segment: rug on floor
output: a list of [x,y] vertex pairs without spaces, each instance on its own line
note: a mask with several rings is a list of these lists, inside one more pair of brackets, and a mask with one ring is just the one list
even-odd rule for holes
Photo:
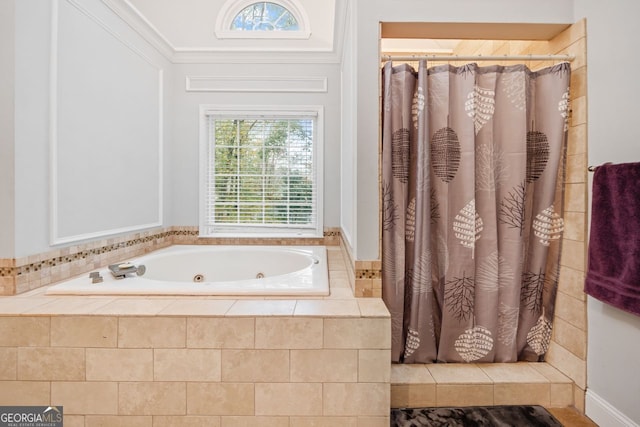
[[518,427],[522,426],[531,427],[562,427],[561,423],[543,407],[532,405],[526,406],[494,406],[472,407],[445,407],[398,409],[391,409],[391,427],[419,427],[423,426],[436,427],[444,426],[449,427]]

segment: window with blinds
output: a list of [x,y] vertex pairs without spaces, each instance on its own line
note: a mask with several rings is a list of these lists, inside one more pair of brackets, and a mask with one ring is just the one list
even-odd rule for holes
[[203,191],[204,199],[200,235],[234,234],[273,235],[322,235],[319,201],[320,152],[318,138],[318,111],[275,111],[267,113],[206,111],[204,117],[206,124],[206,158]]

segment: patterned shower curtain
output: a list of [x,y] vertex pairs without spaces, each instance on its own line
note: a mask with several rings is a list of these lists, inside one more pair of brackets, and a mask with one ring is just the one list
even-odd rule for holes
[[570,66],[565,63],[533,72],[523,65],[478,67],[475,63],[457,67],[446,65],[427,69],[425,61],[421,61],[417,73],[408,63],[393,67],[390,61],[383,68],[382,226],[383,298],[392,315],[392,361],[405,363],[542,361],[550,343],[562,241],[565,158],[568,125]]

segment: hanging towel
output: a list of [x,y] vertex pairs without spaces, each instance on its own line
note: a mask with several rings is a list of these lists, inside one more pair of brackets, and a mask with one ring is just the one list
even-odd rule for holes
[[596,168],[593,179],[591,223],[588,256],[588,265],[585,284],[586,293],[608,304],[636,315],[640,316],[640,163],[625,163],[623,164],[606,164]]

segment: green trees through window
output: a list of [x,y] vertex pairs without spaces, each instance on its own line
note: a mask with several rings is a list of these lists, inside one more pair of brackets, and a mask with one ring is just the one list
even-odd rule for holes
[[296,31],[300,30],[298,22],[292,13],[284,7],[278,4],[270,2],[256,2],[246,7],[236,15],[231,24],[231,30],[250,31]]
[[291,227],[315,227],[315,202],[313,134],[314,120],[309,118],[283,119],[243,119],[211,118],[212,122],[210,139],[213,143],[210,147],[208,190],[209,200],[208,223],[219,225],[245,225]]

